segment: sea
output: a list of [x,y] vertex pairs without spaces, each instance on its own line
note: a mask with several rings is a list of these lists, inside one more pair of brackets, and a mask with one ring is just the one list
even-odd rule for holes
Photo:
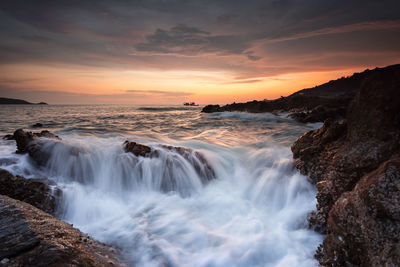
[[[206,114],[200,112],[202,107],[140,105],[0,105],[0,135],[12,134],[18,127],[31,131],[49,130],[62,138],[58,145],[47,147],[51,156],[46,166],[39,167],[26,155],[15,154],[16,145],[14,140],[0,140],[0,167],[16,175],[22,175],[28,179],[48,178],[63,192],[57,211],[58,217],[95,239],[118,248],[129,265],[138,266],[317,266],[317,261],[312,257],[324,237],[307,228],[307,214],[316,208],[316,188],[294,168],[290,147],[296,139],[307,131],[318,128],[321,124],[303,124],[288,118],[287,114],[227,112]],[[202,155],[216,177],[204,183],[192,163],[174,150],[167,150],[166,146],[184,147]],[[123,143],[128,140],[149,146],[162,152],[159,157],[141,157],[124,151]],[[31,128],[34,123],[40,123],[44,126],[39,129]],[[165,191],[166,182],[170,189]]]

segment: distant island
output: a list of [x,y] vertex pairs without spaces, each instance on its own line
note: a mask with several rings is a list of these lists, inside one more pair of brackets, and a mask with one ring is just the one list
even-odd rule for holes
[[0,104],[7,104],[30,105],[48,105],[48,104],[44,102],[34,103],[29,102],[24,100],[19,99],[5,98],[0,98]]

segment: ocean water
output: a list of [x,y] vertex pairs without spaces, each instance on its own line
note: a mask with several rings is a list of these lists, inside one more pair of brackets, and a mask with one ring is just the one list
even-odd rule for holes
[[[307,131],[320,126],[320,124],[299,124],[283,114],[276,115],[270,114],[224,113],[202,114],[199,107],[106,105],[40,106],[2,105],[0,109],[0,135],[8,134],[19,128],[34,130],[30,126],[39,122],[63,139],[59,142],[44,140],[46,150],[51,156],[46,166],[38,167],[25,155],[15,155],[16,146],[14,141],[0,140],[0,167],[31,179],[46,177],[54,181],[64,192],[58,211],[59,217],[100,241],[120,248],[131,266],[317,266],[313,254],[322,240],[322,236],[306,228],[306,215],[316,208],[315,188],[293,168],[290,147],[294,140]],[[125,140],[135,141],[150,146],[159,151],[159,156],[151,158],[137,157],[130,153],[125,153],[122,145]],[[215,179],[205,180],[199,168],[194,166],[194,162],[204,166],[200,153],[210,168]],[[191,148],[189,159],[163,145]]]

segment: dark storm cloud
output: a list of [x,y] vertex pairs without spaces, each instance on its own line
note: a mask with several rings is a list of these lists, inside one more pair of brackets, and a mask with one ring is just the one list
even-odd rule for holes
[[[202,1],[192,0],[187,1],[171,0],[112,1],[100,0],[95,1],[59,0],[1,0],[0,5],[0,64],[19,63],[56,63],[125,68],[151,68],[218,69],[238,72],[238,76],[257,76],[283,73],[287,70],[297,70],[303,68],[319,68],[317,52],[326,66],[331,62],[337,65],[337,60],[331,55],[338,52],[346,54],[342,66],[352,66],[362,61],[366,64],[376,64],[365,54],[386,55],[396,58],[400,55],[400,38],[398,33],[400,16],[400,2],[396,0],[343,0],[331,1],[309,0],[255,0],[251,1],[227,0],[216,1],[206,0]],[[304,66],[304,58],[312,55],[308,60],[313,66]],[[349,54],[356,50],[353,63]]]
[[214,53],[218,55],[244,55],[251,60],[257,60],[261,57],[254,56],[252,51],[245,51],[250,48],[250,43],[248,42],[240,36],[230,35],[212,35],[208,32],[194,27],[189,27],[183,24],[178,25],[173,27],[168,30],[158,29],[152,34],[146,36],[147,42],[137,44],[135,47],[137,51],[142,52],[174,54],[190,56],[195,56],[206,53]]

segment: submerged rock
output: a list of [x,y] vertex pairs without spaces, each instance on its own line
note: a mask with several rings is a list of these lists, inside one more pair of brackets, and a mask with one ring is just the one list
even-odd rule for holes
[[204,156],[204,155],[199,152],[193,150],[189,148],[180,147],[168,146],[161,146],[169,150],[177,153],[180,155],[190,163],[194,168],[197,174],[201,177],[203,182],[215,179],[215,173],[213,169],[208,162]]
[[0,169],[0,195],[6,195],[10,197],[30,204],[50,214],[54,214],[56,207],[56,198],[60,198],[62,193],[60,189],[57,188],[53,190],[49,187],[50,181],[45,179],[27,179],[21,176],[15,176],[3,169]]
[[[339,122],[328,119],[320,129],[308,132],[302,136],[293,144],[292,149],[296,167],[312,181],[317,187],[317,211],[309,216],[311,227],[320,231],[328,233],[326,239],[331,238],[330,233],[334,230],[337,236],[343,237],[353,235],[355,244],[360,248],[367,246],[366,242],[370,242],[368,237],[366,232],[360,231],[356,236],[348,226],[348,228],[337,225],[337,221],[333,216],[344,218],[348,216],[352,223],[364,229],[372,229],[368,236],[372,236],[372,232],[377,231],[382,227],[388,226],[388,221],[370,218],[377,223],[373,229],[366,219],[365,214],[360,213],[359,207],[350,209],[350,205],[358,205],[353,201],[358,201],[359,196],[349,197],[357,193],[348,193],[353,191],[359,192],[361,185],[361,178],[378,168],[381,164],[400,152],[400,68],[392,68],[376,70],[373,75],[366,79],[350,105],[345,120]],[[324,242],[318,253],[321,264],[329,263],[334,266],[340,266],[345,263],[358,264],[375,263],[386,255],[385,248],[375,248],[375,257],[371,254],[361,254],[357,249],[349,249],[341,242],[336,242],[334,248],[331,247],[332,242]],[[386,232],[381,232],[379,242],[389,243],[398,242]],[[339,263],[335,259],[340,249],[346,251]],[[388,195],[384,195],[387,205],[392,205],[393,199]],[[392,186],[398,182],[395,177],[387,186]],[[377,200],[382,196],[370,195],[372,199]],[[357,253],[366,257],[360,262]],[[400,224],[399,217],[392,218],[396,223]],[[329,254],[325,254],[329,251],[337,251]],[[344,202],[353,204],[343,204]]]
[[40,210],[26,203],[10,198],[6,196],[0,195],[0,258],[9,266],[124,266],[123,262],[119,260],[120,256],[116,250],[91,239],[67,223],[63,222]]

